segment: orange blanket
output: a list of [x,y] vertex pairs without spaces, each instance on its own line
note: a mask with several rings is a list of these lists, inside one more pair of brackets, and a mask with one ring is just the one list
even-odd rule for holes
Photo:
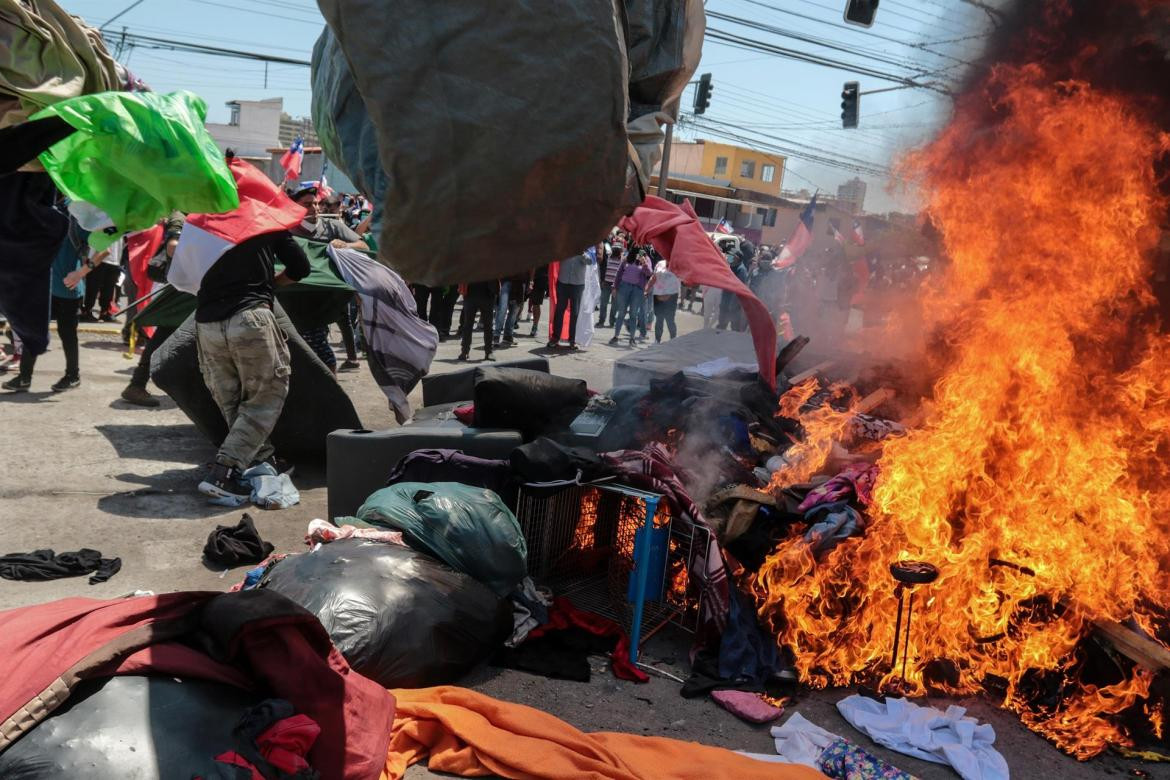
[[719,748],[670,739],[615,733],[584,733],[545,712],[491,698],[463,688],[445,686],[425,689],[392,691],[398,703],[387,762],[382,780],[398,780],[409,765],[429,758],[429,769],[466,777],[493,775],[511,779],[542,778],[549,780],[629,780],[670,778],[704,780],[727,777],[742,780],[824,780],[823,774],[803,766],[759,762]]

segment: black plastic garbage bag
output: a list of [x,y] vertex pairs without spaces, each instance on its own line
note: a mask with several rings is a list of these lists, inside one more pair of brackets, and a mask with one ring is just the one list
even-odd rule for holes
[[567,428],[588,403],[589,395],[585,381],[526,369],[499,367],[477,369],[475,376],[474,403],[474,425],[480,428],[503,428],[519,430],[526,440]]
[[140,780],[167,780],[196,777],[235,777],[213,758],[236,747],[233,730],[243,714],[265,699],[264,695],[209,681],[133,676],[121,676],[83,681],[65,704],[0,754],[0,777],[10,780],[109,780],[113,778]]
[[273,565],[260,586],[271,588],[315,613],[340,651],[356,671],[388,688],[427,686],[452,683],[487,656],[509,635],[512,624],[510,602],[495,595],[484,585],[425,554],[403,546],[349,539],[326,544],[314,552],[290,556]]
[[402,531],[405,541],[413,548],[430,554],[456,569],[473,577],[501,597],[513,591],[527,574],[527,552],[526,543],[516,518],[494,491],[453,482],[402,482],[375,491],[358,510],[356,518],[371,525]]
[[[287,338],[291,361],[290,387],[283,411],[270,438],[278,453],[283,457],[319,461],[325,458],[326,436],[334,430],[361,428],[361,424],[352,402],[331,373],[301,338],[277,302],[274,308],[277,322]],[[198,362],[194,319],[192,315],[156,350],[151,361],[151,376],[156,385],[166,392],[209,440],[218,446],[227,435],[226,422],[203,381]]]
[[578,253],[599,240],[643,197],[626,132],[628,72],[621,5],[617,0],[552,0],[503,6],[478,0],[394,0],[320,0],[319,6],[340,45],[377,134],[381,166],[388,179],[378,257],[411,282],[436,285],[500,278]]

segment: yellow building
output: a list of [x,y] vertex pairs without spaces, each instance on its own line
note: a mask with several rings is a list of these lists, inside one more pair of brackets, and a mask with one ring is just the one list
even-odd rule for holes
[[704,140],[694,142],[675,142],[671,147],[670,174],[675,175],[701,177],[728,182],[732,188],[780,197],[785,161],[783,156],[773,155],[747,148]]

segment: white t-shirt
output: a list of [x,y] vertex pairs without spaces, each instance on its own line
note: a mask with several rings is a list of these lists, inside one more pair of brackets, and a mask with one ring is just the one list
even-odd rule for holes
[[667,262],[664,260],[660,260],[655,267],[655,279],[652,291],[653,295],[670,295],[679,294],[681,290],[681,283],[678,277],[667,269]]
[[120,267],[123,252],[124,240],[120,237],[109,246],[109,254],[103,258],[102,263]]

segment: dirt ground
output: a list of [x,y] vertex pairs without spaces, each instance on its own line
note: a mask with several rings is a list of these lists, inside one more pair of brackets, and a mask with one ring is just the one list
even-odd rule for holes
[[[205,566],[200,556],[204,540],[217,524],[235,524],[241,512],[207,505],[194,487],[215,451],[168,398],[158,410],[133,407],[117,399],[133,367],[114,329],[96,327],[82,335],[82,387],[57,396],[47,391],[64,368],[59,344],[40,360],[31,393],[0,395],[0,508],[6,552],[52,547],[59,551],[90,547],[123,559],[122,571],[105,584],[90,586],[83,577],[46,583],[0,582],[0,609],[33,604],[69,596],[112,598],[138,590],[226,589],[243,577],[243,570],[225,571]],[[681,699],[676,682],[656,676],[643,686],[614,679],[601,659],[595,659],[593,680],[588,684],[556,681],[488,667],[476,669],[461,683],[496,697],[544,709],[585,730],[621,731],[666,736],[755,752],[774,751],[767,727],[744,724],[706,699]],[[1082,764],[1072,760],[1023,727],[1014,716],[977,699],[957,702],[996,727],[997,744],[1016,778],[1086,778],[1124,776],[1170,777],[1170,767],[1137,763],[1109,755]],[[262,536],[283,552],[301,551],[308,521],[326,514],[324,468],[301,464],[294,477],[302,504],[280,512],[251,511]],[[800,691],[789,707],[921,778],[954,778],[953,770],[883,750],[846,724],[833,706],[851,690]],[[562,353],[553,358],[554,373],[585,378],[593,389],[608,389],[613,360],[629,349],[601,344],[576,354]],[[394,423],[373,380],[365,372],[340,375],[367,428],[384,428]],[[651,639],[641,659],[682,678],[687,676],[687,634],[667,631]],[[456,368],[457,343],[442,344],[433,371]],[[515,348],[499,352],[501,360],[542,350],[543,343],[523,337]],[[683,333],[701,326],[698,315],[679,314]],[[414,768],[410,777],[429,776],[425,769]],[[945,708],[945,699],[929,702]]]

